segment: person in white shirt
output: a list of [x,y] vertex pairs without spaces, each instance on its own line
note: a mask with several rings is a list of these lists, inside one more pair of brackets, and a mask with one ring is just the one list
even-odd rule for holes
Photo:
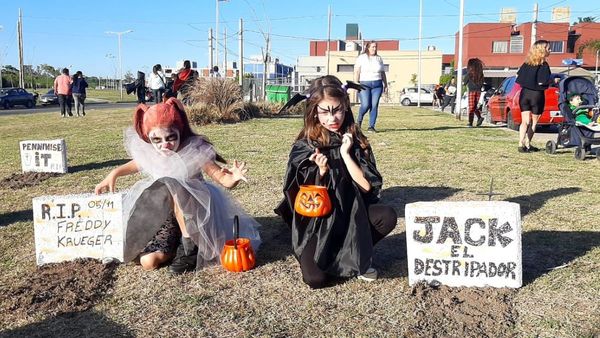
[[160,64],[155,64],[153,68],[152,72],[149,77],[149,84],[152,91],[153,92],[154,102],[158,103],[162,102],[163,95],[165,92],[166,87],[164,74],[162,72],[162,68]]
[[375,41],[371,41],[366,44],[364,53],[357,58],[354,70],[354,79],[366,88],[359,92],[360,106],[357,121],[360,126],[364,116],[369,110],[369,123],[368,132],[376,132],[375,127],[378,111],[379,100],[383,92],[387,91],[387,82],[383,60],[377,53],[377,45]]

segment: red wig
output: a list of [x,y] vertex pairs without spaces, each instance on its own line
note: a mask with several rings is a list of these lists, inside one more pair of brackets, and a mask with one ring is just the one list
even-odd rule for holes
[[182,142],[194,134],[191,130],[182,102],[172,97],[164,103],[159,103],[150,107],[144,104],[139,104],[136,108],[134,115],[134,125],[137,133],[145,142],[150,143],[148,136],[149,132],[155,127],[170,128],[175,128],[179,131]]

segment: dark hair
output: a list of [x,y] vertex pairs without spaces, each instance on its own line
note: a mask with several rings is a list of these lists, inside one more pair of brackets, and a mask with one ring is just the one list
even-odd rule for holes
[[191,67],[191,64],[189,60],[185,60],[183,64],[183,68],[188,69],[192,68]]
[[63,68],[62,70],[62,74],[69,75],[69,70],[67,68]]
[[319,123],[317,108],[318,103],[327,97],[338,99],[341,104],[341,110],[345,112],[343,120],[340,129],[340,133],[351,133],[354,140],[357,140],[361,148],[366,150],[369,145],[367,138],[362,133],[359,126],[355,122],[351,109],[348,95],[340,80],[336,77],[331,75],[327,75],[313,80],[309,89],[309,97],[307,101],[307,106],[304,117],[304,126],[297,138],[297,140],[305,139],[309,141],[313,141],[320,145],[328,145],[330,140],[329,137],[329,131]]
[[156,73],[161,70],[162,70],[162,68],[160,64],[156,64],[155,66],[154,64],[152,71],[154,72],[152,73]]
[[483,64],[481,60],[477,58],[472,58],[468,60],[467,68],[468,74],[468,78],[476,84],[476,85],[481,86],[483,85],[484,79],[483,68]]
[[219,67],[215,65],[212,69],[213,71],[214,72],[218,72],[219,71]]

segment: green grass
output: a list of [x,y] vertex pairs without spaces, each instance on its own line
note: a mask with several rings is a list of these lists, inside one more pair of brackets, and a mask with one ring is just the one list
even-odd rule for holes
[[[144,272],[135,265],[121,265],[113,291],[91,310],[70,315],[69,321],[106,327],[98,332],[118,334],[124,330],[138,336],[205,336],[209,335],[278,336],[321,335],[402,336],[414,322],[415,301],[408,283],[404,242],[404,204],[416,201],[442,200],[463,201],[483,200],[477,193],[486,191],[493,176],[495,191],[505,194],[499,198],[520,203],[523,217],[523,240],[525,284],[515,295],[512,306],[518,315],[512,329],[519,336],[565,337],[590,336],[600,329],[600,230],[597,220],[600,207],[600,162],[591,158],[582,162],[573,159],[572,150],[563,150],[553,157],[544,153],[517,154],[517,133],[501,128],[491,127],[469,129],[449,115],[416,108],[382,108],[378,122],[379,133],[369,135],[384,180],[383,203],[394,206],[401,216],[394,232],[377,247],[375,261],[383,278],[369,285],[353,279],[325,290],[311,291],[302,283],[299,266],[292,256],[289,231],[272,211],[282,197],[282,182],[289,149],[302,124],[299,118],[257,119],[234,125],[210,125],[195,129],[208,136],[225,158],[247,161],[250,169],[248,182],[231,191],[249,213],[261,222],[264,245],[258,253],[258,268],[246,273],[233,275],[215,266],[191,275],[173,278],[164,271]],[[32,198],[43,195],[91,192],[112,168],[114,161],[128,158],[122,146],[122,130],[129,125],[132,111],[97,111],[81,119],[59,119],[51,114],[0,117],[0,179],[20,171],[19,140],[64,138],[67,142],[69,167],[79,171],[46,180],[37,186],[16,190],[0,189],[0,285],[13,285],[35,270],[33,228],[30,212]],[[4,312],[0,317],[0,328],[10,330],[51,320],[60,327],[66,320],[30,316],[15,318]],[[139,177],[127,177],[116,182],[119,189],[129,187]],[[46,330],[60,330],[40,324]]]
[[[136,102],[138,97],[134,94],[127,95],[125,90],[123,90],[123,97],[121,100],[120,91],[112,89],[106,89],[104,90],[87,88],[86,93],[88,99],[92,99],[105,100],[111,102]],[[34,90],[41,95],[47,93],[50,88],[39,88]]]

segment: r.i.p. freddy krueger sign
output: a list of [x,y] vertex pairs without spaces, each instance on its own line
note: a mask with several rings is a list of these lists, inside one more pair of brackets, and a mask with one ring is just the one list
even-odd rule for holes
[[509,202],[419,202],[406,205],[406,220],[407,251],[410,286],[421,280],[431,282],[435,281],[450,286],[485,286],[518,288],[522,285],[521,226],[520,208],[518,204]]

